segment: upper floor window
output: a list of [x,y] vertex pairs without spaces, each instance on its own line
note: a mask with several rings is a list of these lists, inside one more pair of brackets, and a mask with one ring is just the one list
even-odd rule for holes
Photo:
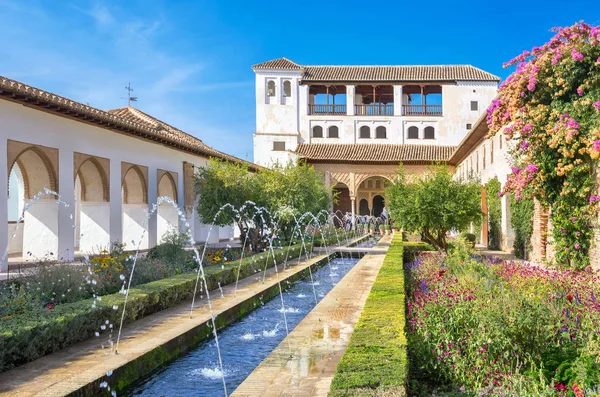
[[418,127],[414,126],[412,126],[408,128],[408,139],[419,139],[419,132]]
[[499,134],[499,149],[502,149],[503,145],[503,143],[502,134]]
[[284,151],[286,150],[286,146],[284,141],[274,141],[273,144],[273,151]]
[[376,128],[376,138],[381,139],[385,139],[387,136],[386,131],[386,127],[382,126],[380,126]]
[[478,101],[471,101],[470,103],[471,111],[478,111]]
[[360,128],[360,133],[359,138],[370,138],[370,128],[367,126],[363,126],[361,127]]
[[429,126],[424,129],[424,139],[435,139],[435,131],[434,127]]
[[382,188],[381,187],[381,181],[379,180],[377,180],[375,184],[375,188],[378,189]]
[[267,96],[271,97],[275,96],[275,81],[271,80],[269,80],[267,84]]
[[320,126],[314,126],[312,130],[312,136],[315,138],[322,138],[323,136],[323,128]]
[[291,97],[291,83],[289,80],[285,80],[283,83],[283,96],[286,97]]
[[331,138],[339,138],[339,130],[337,126],[332,126],[328,128],[328,137]]
[[472,126],[472,125],[471,123],[467,123],[466,125],[466,129],[469,130],[471,130]]
[[490,141],[490,164],[493,164],[494,160],[494,141],[492,138]]

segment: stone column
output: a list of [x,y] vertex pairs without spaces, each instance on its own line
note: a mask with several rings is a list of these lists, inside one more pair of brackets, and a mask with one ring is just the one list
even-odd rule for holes
[[157,238],[158,233],[157,218],[157,211],[151,214],[150,213],[151,209],[157,202],[158,194],[158,190],[157,169],[152,166],[148,166],[148,190],[147,194],[148,200],[148,223],[147,227],[148,239],[148,248],[154,247],[158,243]]
[[355,86],[353,85],[346,85],[346,92],[347,100],[346,98],[347,108],[347,115],[354,115],[355,95]]
[[506,194],[501,197],[501,204],[502,218],[501,222],[502,242],[502,248],[504,251],[511,252],[513,251],[514,237],[514,233],[512,228],[511,221],[510,199],[509,195]]
[[486,198],[487,194],[484,185],[481,188],[481,204],[483,215],[482,223],[481,228],[481,244],[487,247],[489,243],[488,215],[487,202]]
[[[8,226],[8,212],[7,205],[0,205],[0,223],[6,225],[0,229],[0,252],[2,256],[0,259],[0,272],[5,272],[8,268],[8,238],[9,240],[7,224]],[[8,174],[7,143],[7,139],[0,139],[0,186],[5,187],[0,190],[0,202],[7,203],[8,199],[7,191],[8,183]]]
[[352,222],[352,226],[354,229],[356,221],[355,200],[356,201],[354,196],[351,196],[351,204]]
[[404,88],[400,85],[394,85],[393,88],[393,92],[394,112],[394,116],[401,116],[402,114],[402,90]]
[[110,196],[110,221],[109,225],[110,235],[110,242],[123,242],[122,221],[122,199],[123,201],[122,192],[122,174],[121,161],[114,158],[110,160],[110,174],[109,178],[110,180],[109,184]]
[[59,193],[64,204],[59,204],[58,211],[58,248],[57,259],[61,259],[69,261],[74,259],[74,233],[75,205],[74,200],[75,196],[74,189],[74,152],[69,146],[61,144],[59,151],[59,173],[58,177]]

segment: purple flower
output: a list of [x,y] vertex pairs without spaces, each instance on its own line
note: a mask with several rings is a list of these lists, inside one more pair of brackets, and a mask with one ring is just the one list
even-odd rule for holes
[[571,56],[574,61],[578,62],[583,61],[584,57],[581,53],[579,53],[574,47],[571,52]]
[[579,96],[583,96],[583,89],[580,87],[578,87],[577,90],[577,92]]
[[562,228],[560,228],[560,232],[562,233],[566,233],[566,229]]
[[589,203],[592,204],[598,201],[600,201],[600,196],[595,195],[591,195],[593,196],[590,196]]
[[574,223],[577,221],[577,217],[571,217],[570,220],[573,224]]
[[579,243],[576,243],[574,246],[575,249],[578,250],[580,249],[580,247]]
[[600,140],[594,140],[593,145],[593,149],[597,151],[599,151],[600,149]]
[[534,80],[530,80],[527,86],[527,89],[530,91],[534,91],[536,87],[536,81]]
[[529,145],[530,144],[526,141],[523,141],[520,146],[521,151],[522,150],[525,150]]
[[600,110],[600,101],[596,102],[593,105],[596,110]]
[[536,165],[531,163],[525,167],[525,171],[531,173],[536,173],[539,169],[540,168]]
[[532,130],[533,129],[533,125],[530,123],[528,123],[524,125],[521,130],[523,132],[528,132]]

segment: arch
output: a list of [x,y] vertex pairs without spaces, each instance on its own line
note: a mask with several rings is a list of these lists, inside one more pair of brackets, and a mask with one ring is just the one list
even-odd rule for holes
[[368,179],[375,179],[379,178],[384,180],[384,187],[386,186],[387,182],[392,182],[392,177],[393,176],[381,174],[371,175],[366,174],[368,175],[358,175],[357,178],[356,182],[356,186],[358,186],[363,189],[367,184],[363,182],[370,180]]
[[132,165],[125,173],[122,180],[123,200],[123,204],[147,204],[147,185],[145,177],[138,165]]
[[46,154],[40,147],[32,145],[26,148],[19,153],[8,169],[8,176],[10,177],[11,172],[15,164],[17,164],[23,177],[24,191],[24,199],[30,199],[39,192],[44,192],[45,187],[56,192],[58,185],[57,176],[51,161]]
[[328,137],[331,138],[339,138],[339,128],[336,126],[330,126],[328,129]]
[[385,206],[385,202],[384,198],[380,195],[377,195],[373,197],[373,202],[372,211],[374,216],[379,217],[382,213]]
[[430,126],[424,128],[424,139],[435,139],[435,131],[434,127]]
[[291,82],[288,80],[284,80],[283,85],[283,96],[286,97],[291,97]]
[[379,126],[376,128],[376,132],[375,134],[376,139],[386,139],[387,137],[387,131],[385,126]]
[[312,130],[312,136],[315,138],[322,138],[323,136],[323,128],[320,126],[314,126]]
[[360,130],[359,138],[364,139],[369,139],[370,137],[370,127],[366,126],[361,126],[359,132]]
[[76,172],[76,179],[78,176],[81,184],[81,201],[102,202],[109,202],[109,185],[108,178],[104,169],[98,160],[93,157],[89,157],[81,164]]
[[163,196],[170,197],[177,204],[177,186],[173,177],[170,172],[165,172],[160,178],[158,185],[158,197],[165,197]]
[[267,83],[267,96],[270,97],[274,97],[275,95],[275,81],[273,80],[269,80]]
[[419,139],[419,131],[418,127],[414,126],[412,126],[408,128],[408,134],[407,138],[410,139]]
[[332,189],[337,199],[337,203],[334,203],[333,208],[334,212],[340,211],[344,214],[348,213],[352,211],[351,204],[350,190],[349,190],[348,186],[342,183],[337,183]]
[[359,212],[358,210],[359,215],[363,216],[366,215],[370,215],[370,211],[368,203],[369,202],[365,199],[361,199],[359,202]]

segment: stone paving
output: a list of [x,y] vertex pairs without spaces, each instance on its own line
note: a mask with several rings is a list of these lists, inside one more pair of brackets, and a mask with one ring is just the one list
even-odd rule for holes
[[[118,356],[100,348],[101,342],[106,343],[106,339],[92,339],[81,343],[0,374],[0,396],[22,397],[37,396],[62,396],[75,392],[90,383],[103,378],[109,372],[126,364],[210,320],[206,299],[197,301],[197,307],[190,318],[190,302],[186,302],[144,318],[124,327]],[[262,274],[248,277],[240,280],[236,296],[234,293],[234,285],[223,286],[223,298],[218,290],[210,292],[213,303],[213,311],[217,316],[229,309],[276,285],[278,277],[282,281],[326,257],[326,255],[317,255],[308,261],[292,261],[291,266],[277,276],[273,268],[269,269],[262,283]]]
[[266,397],[327,396],[337,365],[347,346],[351,335],[361,313],[372,285],[378,273],[391,240],[390,236],[384,236],[338,284],[319,303],[280,344],[248,377],[230,396],[235,397]]

